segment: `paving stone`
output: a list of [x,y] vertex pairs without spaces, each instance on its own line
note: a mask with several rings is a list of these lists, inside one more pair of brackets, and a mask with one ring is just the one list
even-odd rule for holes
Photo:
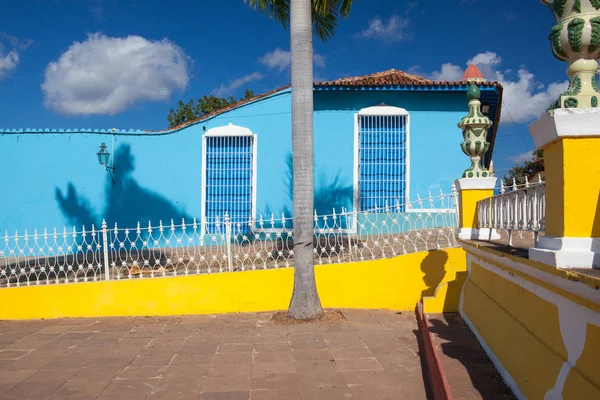
[[230,392],[248,391],[251,389],[251,385],[250,376],[238,376],[233,379],[230,377],[207,377],[205,378],[202,390],[204,392],[221,392],[232,391]]
[[31,382],[26,379],[19,383],[2,395],[2,400],[13,400],[34,399],[32,398],[43,399],[48,397],[60,387],[64,384],[64,381],[49,381],[41,383],[39,382]]
[[302,400],[302,398],[299,389],[295,388],[291,389],[278,389],[256,390],[251,391],[251,400],[283,400],[281,399],[290,400]]
[[221,363],[251,363],[253,359],[252,353],[217,353],[212,360],[213,365]]
[[291,351],[265,351],[261,352],[255,352],[253,356],[253,362],[274,362],[289,361],[293,361],[294,359]]
[[366,383],[367,384],[349,385],[349,389],[352,394],[352,400],[375,400],[373,399],[382,400],[412,400],[399,388],[383,387]]
[[323,388],[305,387],[300,387],[301,398],[304,400],[347,400],[352,397],[351,391],[346,387],[327,387]]
[[292,361],[281,361],[279,362],[256,362],[252,364],[252,376],[269,375],[287,374],[296,373],[296,364]]
[[329,349],[324,349],[322,350],[302,350],[292,351],[292,355],[295,361],[313,360],[328,360],[333,359],[333,355]]
[[195,392],[190,392],[188,393],[154,393],[149,396],[146,400],[198,400],[201,393]]
[[51,381],[61,381],[65,382],[71,378],[79,372],[83,368],[47,368],[39,370],[27,378],[27,381],[32,382],[40,382],[40,384]]
[[209,392],[201,393],[199,399],[202,400],[250,400],[250,391],[240,391],[238,392]]
[[0,384],[16,384],[24,380],[38,371],[38,370],[34,369],[22,370],[15,370],[3,369],[0,374]]
[[91,399],[99,396],[102,392],[111,382],[110,380],[92,380],[88,381],[80,380],[70,380],[65,383],[50,396],[50,399],[54,400],[74,398],[79,399]]
[[333,349],[354,348],[362,348],[366,347],[362,340],[357,337],[356,338],[336,339],[326,339],[326,342],[329,348],[333,350]]
[[294,374],[265,375],[251,376],[251,387],[253,391],[256,390],[289,390],[291,391],[297,389],[298,385],[298,378],[299,374],[298,373]]
[[200,397],[200,393],[196,392],[191,392],[187,393],[154,393],[149,396],[146,400],[198,400]]
[[112,399],[117,397],[136,396],[144,396],[148,397],[156,386],[159,380],[157,379],[135,379],[133,380],[127,379],[125,380],[113,380],[103,391],[99,397],[102,398]]
[[188,393],[193,392],[200,393],[204,386],[205,378],[203,377],[194,377],[183,376],[179,377],[161,378],[153,391],[154,394],[171,393]]
[[283,341],[279,342],[256,343],[254,343],[254,352],[271,352],[290,351],[291,349],[289,342]]
[[127,367],[118,375],[117,379],[140,379],[161,378],[162,374],[166,368],[166,366],[134,366],[132,365]]
[[189,353],[185,354],[177,353],[171,361],[170,365],[191,365],[189,364],[198,365],[209,365],[213,363],[213,359],[215,355],[211,353]]
[[336,364],[333,360],[325,359],[318,360],[311,360],[295,361],[295,365],[296,369],[299,373],[334,373],[338,372],[338,368]]
[[209,367],[208,365],[192,364],[173,364],[173,363],[166,367],[162,377],[166,379],[170,378],[174,378],[183,377],[192,379],[195,378],[200,378],[206,376],[208,372]]
[[253,352],[255,346],[251,343],[222,343],[218,345],[217,353],[242,353]]
[[341,371],[357,371],[380,370],[384,369],[380,365],[375,358],[358,358],[354,359],[342,359],[336,360],[337,367]]
[[118,368],[114,366],[107,367],[100,364],[95,366],[90,366],[83,368],[69,380],[86,381],[97,381],[112,380],[116,378],[125,368],[125,366]]
[[331,353],[336,360],[341,359],[347,359],[366,358],[373,357],[373,355],[367,347],[363,346],[358,348],[349,348],[331,349]]
[[136,357],[132,360],[130,365],[135,366],[164,366],[169,365],[175,356],[175,353],[170,353],[153,354],[147,355],[141,354]]
[[207,376],[232,376],[247,375],[251,373],[252,365],[251,363],[219,363],[209,366]]

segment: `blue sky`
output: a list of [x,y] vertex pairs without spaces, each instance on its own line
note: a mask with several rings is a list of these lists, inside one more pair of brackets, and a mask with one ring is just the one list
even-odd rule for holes
[[[3,2],[0,18],[0,126],[5,127],[71,128],[76,127],[161,129],[167,126],[166,115],[179,99],[187,100],[211,93],[240,97],[247,86],[258,94],[289,83],[289,34],[279,24],[252,10],[240,0],[201,1],[195,0],[22,0]],[[350,18],[341,21],[334,39],[327,43],[315,40],[315,75],[320,80],[367,74],[394,68],[441,80],[458,80],[469,61],[478,64],[488,79],[501,81],[505,86],[505,103],[494,154],[495,169],[500,175],[513,164],[514,158],[534,149],[527,127],[566,86],[566,64],[553,59],[547,37],[554,20],[550,12],[538,1],[510,0],[495,2],[483,0],[356,0]],[[461,136],[457,129],[457,144]]]

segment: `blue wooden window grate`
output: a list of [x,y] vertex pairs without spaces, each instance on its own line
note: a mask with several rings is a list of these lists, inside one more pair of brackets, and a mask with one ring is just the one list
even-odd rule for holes
[[224,224],[217,228],[216,223],[217,217],[222,224],[226,213],[229,217],[233,232],[249,233],[250,229],[249,223],[252,219],[253,171],[253,136],[216,136],[206,138],[206,169],[205,183],[206,187],[205,212],[208,233],[225,232]]
[[401,212],[405,211],[406,172],[407,168],[406,161],[407,139],[407,116],[359,116],[359,136],[358,140],[359,148],[359,211],[367,211],[380,212],[384,211],[385,206],[394,207],[399,203]]

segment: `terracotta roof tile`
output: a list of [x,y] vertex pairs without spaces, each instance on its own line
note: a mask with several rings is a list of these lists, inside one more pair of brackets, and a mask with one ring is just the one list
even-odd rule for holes
[[[448,81],[435,81],[394,69],[363,76],[343,78],[336,80],[319,82],[315,82],[315,86],[338,86],[342,87],[375,86],[388,86],[392,85],[415,86],[462,86],[468,83],[461,81],[456,82]],[[492,87],[502,87],[498,82],[478,82],[478,85]]]

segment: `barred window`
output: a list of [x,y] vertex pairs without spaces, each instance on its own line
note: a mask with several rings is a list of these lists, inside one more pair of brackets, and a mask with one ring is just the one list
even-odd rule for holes
[[216,229],[215,222],[217,218],[222,222],[225,215],[227,214],[232,225],[236,230],[240,227],[241,232],[246,233],[250,230],[249,222],[253,219],[255,182],[255,137],[248,129],[231,126],[211,129],[204,135],[203,158],[203,216],[207,222],[206,227],[206,233],[214,233]]
[[356,200],[358,211],[382,211],[386,205],[394,208],[398,203],[404,212],[407,201],[408,163],[408,147],[409,115],[404,109],[384,106],[361,110],[357,117],[357,173]]

